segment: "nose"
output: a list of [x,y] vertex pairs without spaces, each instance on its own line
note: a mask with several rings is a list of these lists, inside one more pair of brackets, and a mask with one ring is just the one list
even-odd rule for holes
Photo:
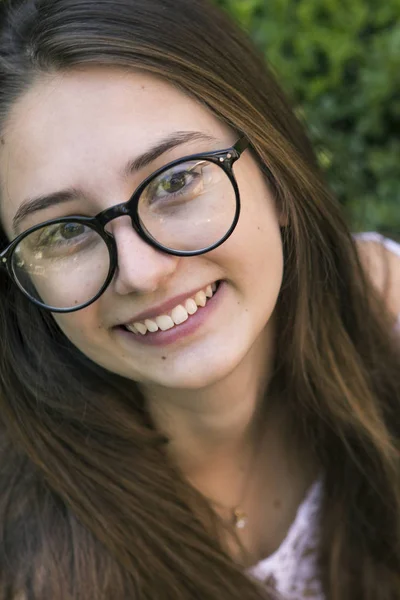
[[175,271],[180,258],[163,252],[153,247],[141,238],[133,228],[129,217],[122,217],[115,220],[109,228],[116,242],[118,255],[118,266],[114,280],[114,290],[121,295],[126,295],[131,293],[144,294],[152,293],[162,286],[165,282]]

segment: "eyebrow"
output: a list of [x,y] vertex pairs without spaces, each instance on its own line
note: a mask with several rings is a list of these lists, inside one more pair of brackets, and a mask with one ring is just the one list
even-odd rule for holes
[[[125,178],[150,164],[165,153],[174,148],[191,141],[207,141],[215,144],[219,140],[211,135],[196,131],[177,131],[162,139],[146,151],[134,159],[128,162],[122,171],[122,176]],[[12,222],[14,232],[17,236],[18,229],[22,222],[26,217],[35,213],[53,206],[60,205],[81,198],[82,194],[76,188],[69,188],[60,191],[24,200],[17,210]]]

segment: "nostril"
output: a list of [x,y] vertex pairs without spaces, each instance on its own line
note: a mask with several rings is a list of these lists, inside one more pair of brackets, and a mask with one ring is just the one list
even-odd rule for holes
[[115,238],[117,249],[117,253],[118,267],[114,281],[114,288],[117,293],[122,294],[126,294],[134,292],[144,294],[154,293],[155,290],[164,284],[165,280],[173,274],[177,268],[178,258],[159,251],[140,238],[129,226],[115,234]]

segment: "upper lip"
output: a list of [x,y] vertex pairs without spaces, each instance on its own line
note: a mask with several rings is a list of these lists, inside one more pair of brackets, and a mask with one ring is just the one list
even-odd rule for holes
[[196,293],[205,289],[209,285],[216,283],[216,279],[208,283],[207,282],[204,286],[198,287],[191,291],[185,292],[170,299],[162,303],[152,307],[118,324],[121,325],[125,325],[131,323],[143,321],[147,319],[151,319],[163,315],[168,314],[174,308],[189,298],[194,297]]

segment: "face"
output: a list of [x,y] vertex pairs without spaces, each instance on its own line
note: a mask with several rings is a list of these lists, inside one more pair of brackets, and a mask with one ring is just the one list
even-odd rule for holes
[[[74,313],[53,315],[61,329],[77,348],[104,368],[143,384],[176,388],[199,389],[222,379],[235,369],[271,328],[283,273],[283,260],[278,207],[250,151],[246,149],[233,168],[240,192],[242,209],[238,225],[229,239],[216,249],[200,256],[178,257],[161,252],[140,239],[127,216],[116,218],[107,227],[117,243],[118,267],[112,282],[100,298],[88,307]],[[17,233],[49,219],[73,215],[93,216],[103,210],[128,200],[141,181],[167,163],[191,154],[229,148],[237,141],[237,135],[201,105],[162,80],[139,73],[94,69],[55,75],[36,82],[14,106],[6,124],[0,148],[1,218],[10,240],[16,236],[12,222],[20,206],[30,198],[74,190],[65,201],[30,214],[21,221]],[[132,170],[127,168],[136,158],[177,133],[198,132],[194,139],[189,139]],[[132,333],[124,327],[136,323]],[[81,279],[78,285],[85,286],[88,281]]]

